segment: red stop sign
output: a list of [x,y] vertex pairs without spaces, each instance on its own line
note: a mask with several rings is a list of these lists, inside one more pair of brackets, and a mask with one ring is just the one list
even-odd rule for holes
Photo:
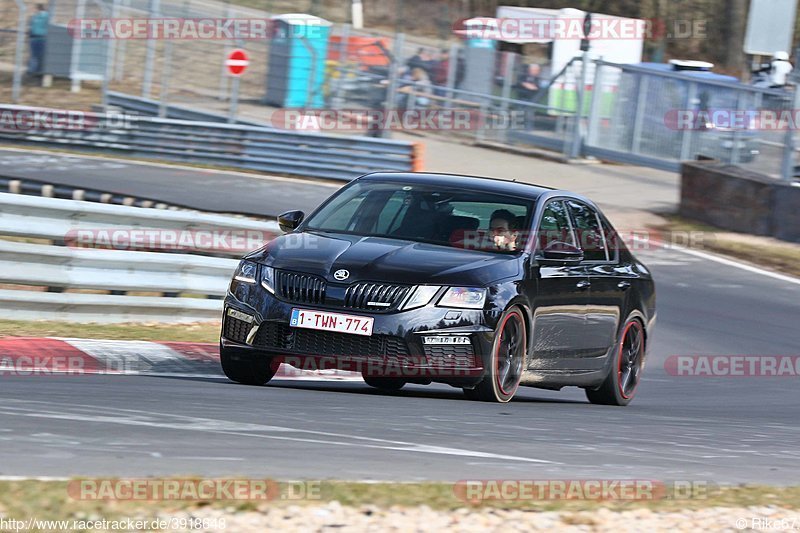
[[245,51],[241,49],[235,49],[229,53],[225,63],[230,75],[237,76],[242,75],[249,65],[249,57]]

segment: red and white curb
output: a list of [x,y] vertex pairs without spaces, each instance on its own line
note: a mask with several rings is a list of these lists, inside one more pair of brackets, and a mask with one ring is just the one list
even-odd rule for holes
[[[0,376],[9,375],[28,376],[32,375],[65,374],[75,375],[88,374],[154,375],[180,377],[219,377],[223,375],[220,367],[218,345],[212,343],[132,341],[39,337],[0,337]],[[283,363],[273,379],[315,380],[319,381],[336,380],[361,381],[361,374],[336,370],[300,370]]]

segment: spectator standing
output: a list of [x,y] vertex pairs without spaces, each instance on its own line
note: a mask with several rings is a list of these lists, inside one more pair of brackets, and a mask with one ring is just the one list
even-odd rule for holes
[[770,65],[770,78],[771,86],[775,88],[781,88],[785,86],[787,82],[787,76],[793,71],[793,67],[789,60],[789,56],[787,52],[780,51],[774,53],[773,60]]
[[520,79],[517,87],[519,100],[534,100],[538,93],[542,84],[541,75],[541,66],[535,63],[529,64],[525,73]]
[[41,74],[44,63],[45,43],[48,30],[50,14],[44,4],[37,4],[37,13],[32,16],[29,24],[30,54],[28,69],[28,74]]

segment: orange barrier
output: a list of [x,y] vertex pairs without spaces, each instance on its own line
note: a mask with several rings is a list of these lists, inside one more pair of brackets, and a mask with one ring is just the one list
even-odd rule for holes
[[[364,66],[386,66],[390,64],[389,58],[386,52],[390,49],[390,41],[388,38],[376,37],[350,36],[347,41],[346,52],[346,60],[359,63]],[[341,36],[331,36],[328,48],[327,60],[340,61],[341,43]]]
[[413,172],[419,172],[423,171],[424,167],[424,144],[420,142],[413,143],[411,160]]

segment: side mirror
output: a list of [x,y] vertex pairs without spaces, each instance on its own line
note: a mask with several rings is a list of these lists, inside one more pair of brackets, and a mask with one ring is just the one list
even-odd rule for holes
[[548,265],[568,265],[580,263],[584,258],[584,252],[579,248],[570,244],[558,241],[555,241],[548,244],[542,253],[542,257],[538,259],[538,262]]
[[299,226],[305,216],[303,211],[295,210],[282,213],[278,217],[278,224],[281,230],[286,233],[291,232]]

